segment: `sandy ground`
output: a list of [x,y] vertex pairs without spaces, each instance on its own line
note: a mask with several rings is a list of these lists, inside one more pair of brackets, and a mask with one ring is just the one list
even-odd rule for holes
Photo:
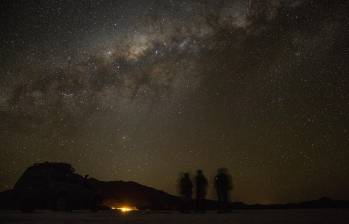
[[214,213],[200,214],[181,214],[174,212],[152,212],[148,213],[140,212],[132,214],[123,215],[112,211],[103,211],[96,213],[92,213],[85,211],[76,211],[71,213],[44,211],[40,211],[30,214],[24,214],[18,211],[0,211],[0,224],[13,223],[27,224],[40,223],[45,223],[49,224],[62,223],[67,224],[94,223],[103,224],[101,223],[134,224],[152,224],[203,223],[221,224],[226,223],[238,224],[251,223],[286,223],[308,223],[321,224],[349,223],[349,210],[343,210],[329,209],[327,210],[237,210],[230,214],[218,214]]

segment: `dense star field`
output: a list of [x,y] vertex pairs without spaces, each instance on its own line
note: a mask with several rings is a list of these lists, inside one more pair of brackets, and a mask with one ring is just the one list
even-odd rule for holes
[[349,199],[349,68],[348,1],[342,0],[161,0],[102,0],[68,1],[41,0],[37,1],[1,1],[0,68],[0,190],[10,189],[26,167],[36,162],[61,161],[71,163],[79,173],[87,174],[102,180],[131,180],[176,194],[176,182],[180,171],[194,172],[200,167],[211,180],[218,167],[227,167],[233,176],[235,185],[232,199],[252,203],[272,203],[298,201],[327,196],[339,199]]

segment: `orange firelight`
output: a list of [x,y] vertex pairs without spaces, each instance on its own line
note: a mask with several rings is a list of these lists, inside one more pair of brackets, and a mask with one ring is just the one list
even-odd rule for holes
[[139,210],[135,207],[127,206],[123,206],[119,207],[111,207],[112,210],[116,210],[122,212],[122,213],[126,213],[134,211],[135,211]]

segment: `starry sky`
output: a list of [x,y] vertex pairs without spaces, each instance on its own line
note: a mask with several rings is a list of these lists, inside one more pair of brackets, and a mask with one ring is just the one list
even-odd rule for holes
[[210,196],[213,196],[212,181],[218,167],[227,167],[234,179],[233,199],[249,203],[273,203],[294,202],[326,196],[338,199],[349,199],[349,69],[348,0],[157,0],[86,0],[82,1],[54,0],[23,1],[1,1],[0,68],[0,190],[10,189],[25,169],[36,162],[59,161],[71,163],[79,173],[86,174],[102,180],[131,180],[175,194],[178,174],[183,171],[194,172],[201,167],[211,182]]

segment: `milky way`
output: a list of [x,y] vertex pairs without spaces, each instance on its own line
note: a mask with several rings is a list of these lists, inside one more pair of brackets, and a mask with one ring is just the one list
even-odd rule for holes
[[283,0],[159,1],[125,1],[98,0],[94,1],[38,1],[34,4],[27,1],[13,1],[1,4],[0,99],[0,148],[0,190],[11,188],[24,169],[35,162],[52,161],[69,162],[81,173],[105,180],[132,180],[176,194],[176,178],[181,171],[194,171],[200,167],[211,179],[218,167],[228,167],[235,181],[234,200],[266,203],[296,201],[325,196],[348,199],[349,175],[349,137],[348,126],[349,90],[348,41],[346,9],[349,5],[344,1]]

